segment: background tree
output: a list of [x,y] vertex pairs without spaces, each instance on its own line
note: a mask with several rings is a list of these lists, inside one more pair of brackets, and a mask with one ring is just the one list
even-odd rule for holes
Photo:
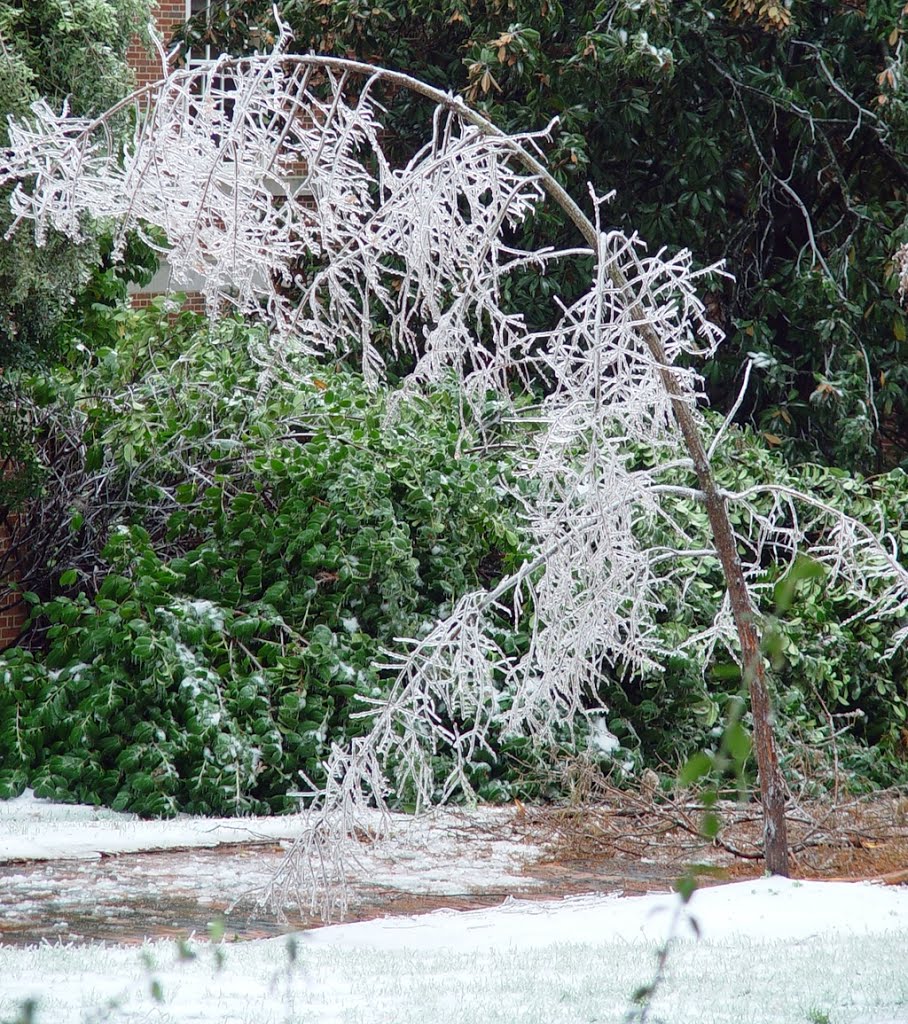
[[[8,143],[7,117],[27,115],[31,103],[42,97],[58,110],[65,108],[76,115],[102,112],[128,92],[134,80],[126,59],[128,46],[149,22],[151,0],[0,0],[0,148]],[[56,327],[75,294],[85,285],[100,259],[97,234],[88,231],[78,244],[52,231],[40,248],[23,233],[0,239],[0,369],[51,351],[57,341]],[[0,236],[4,236],[11,223],[8,187],[0,193]]]
[[[689,246],[701,267],[723,258],[734,279],[715,280],[706,299],[710,316],[728,338],[705,370],[709,396],[721,408],[731,407],[749,352],[756,358],[751,390],[738,415],[751,417],[768,443],[799,459],[807,454],[869,472],[905,460],[908,393],[906,319],[897,297],[892,254],[905,238],[904,210],[908,187],[908,113],[905,72],[907,15],[901,5],[887,0],[797,0],[785,5],[762,0],[603,0],[599,3],[441,0],[437,3],[288,0],[281,9],[295,35],[295,49],[349,56],[410,72],[427,82],[462,94],[508,132],[546,124],[554,115],[550,168],[561,183],[592,181],[599,191],[617,190],[609,216],[615,223],[673,247]],[[185,39],[236,54],[267,45],[274,28],[268,0],[214,1],[206,14],[187,26]],[[419,117],[413,96],[399,95],[388,126],[406,152]],[[511,285],[544,306],[552,283],[530,276]],[[551,241],[557,213],[540,211],[528,233]]]

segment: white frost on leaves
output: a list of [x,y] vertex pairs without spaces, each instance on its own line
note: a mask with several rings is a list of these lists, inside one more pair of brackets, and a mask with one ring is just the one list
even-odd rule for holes
[[217,632],[223,632],[225,621],[225,613],[223,608],[208,600],[197,599],[193,600],[187,599],[175,599],[171,605],[171,609],[183,612],[188,618]]

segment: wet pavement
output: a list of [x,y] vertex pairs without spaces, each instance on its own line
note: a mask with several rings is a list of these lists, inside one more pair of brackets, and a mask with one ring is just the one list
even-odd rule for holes
[[[0,945],[28,946],[37,943],[140,943],[146,939],[207,937],[213,922],[222,923],[227,940],[265,939],[323,924],[308,906],[281,905],[280,912],[260,901],[287,861],[288,851],[304,830],[305,820],[294,816],[281,819],[177,819],[167,822],[147,822],[101,809],[54,804],[26,795],[0,805]],[[352,834],[356,846],[347,862],[347,921],[444,909],[466,910],[498,905],[509,897],[538,900],[590,893],[633,894],[668,890],[690,862],[719,858],[703,843],[665,843],[660,829],[657,842],[635,839],[642,826],[635,816],[630,826],[621,810],[531,809],[521,806],[450,809],[421,817],[376,814]],[[728,877],[760,874],[760,862],[723,857]]]
[[[322,925],[320,918],[290,909],[286,918],[256,905],[253,891],[277,871],[287,851],[280,844],[124,854],[89,860],[0,864],[0,944],[23,946],[47,941],[139,943],[148,938],[206,937],[213,922],[223,922],[226,939],[239,941],[274,936]],[[522,885],[519,878],[506,887],[492,884],[486,891],[426,893],[361,882],[353,885],[346,920],[355,921],[391,914],[415,914],[443,908],[468,909],[497,905],[509,896],[536,900],[589,892],[636,893],[669,888],[676,874],[671,865],[647,864],[623,859],[538,862],[525,866]]]
[[26,946],[41,941],[85,942],[89,941],[140,942],[147,938],[206,936],[212,922],[223,920],[229,937],[252,938],[280,935],[292,928],[273,915],[251,911],[251,906],[229,913],[231,904],[243,891],[242,877],[254,860],[256,877],[270,863],[276,871],[285,853],[280,847],[225,848],[116,855],[93,860],[35,862],[0,865],[0,943]]

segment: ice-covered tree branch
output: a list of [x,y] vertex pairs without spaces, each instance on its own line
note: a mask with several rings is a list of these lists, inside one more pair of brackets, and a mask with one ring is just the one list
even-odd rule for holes
[[[752,591],[764,554],[799,550],[817,535],[793,510],[802,497],[778,491],[767,512],[752,490],[733,495],[717,486],[698,408],[701,382],[691,363],[713,353],[721,338],[697,296],[698,275],[688,252],[649,254],[639,238],[602,228],[599,197],[589,218],[544,167],[545,132],[508,137],[460,100],[405,75],[338,58],[289,54],[284,36],[273,53],[175,72],[135,97],[135,128],[125,148],[114,142],[105,118],[79,121],[37,103],[30,119],[12,124],[0,182],[18,182],[12,199],[17,227],[30,220],[40,241],[50,227],[79,238],[87,219],[113,223],[121,239],[134,230],[168,259],[177,287],[202,278],[211,316],[232,309],[270,324],[276,347],[358,359],[368,382],[382,383],[388,355],[407,355],[415,366],[399,397],[452,372],[460,376],[468,413],[479,417],[490,392],[508,404],[528,382],[544,395],[532,418],[511,417],[523,477],[512,496],[521,506],[530,559],[492,592],[465,595],[450,614],[391,658],[388,695],[363,705],[371,728],[347,750],[336,748],[326,767],[326,787],[315,799],[307,860],[298,851],[286,870],[302,887],[343,874],[334,854],[360,808],[406,792],[425,804],[467,786],[466,768],[494,725],[545,740],[556,722],[571,722],[606,666],[651,667],[664,658],[653,623],[667,587],[686,587],[684,552],[710,550],[724,575],[728,594],[704,643],[734,639],[750,693],[765,819],[765,855],[770,871],[787,873],[783,788],[772,736],[772,720]],[[859,597],[890,614],[908,594],[906,576],[872,530],[856,530],[835,517],[819,541],[819,554]],[[593,275],[579,296],[553,301],[546,325],[530,324],[505,287],[515,272],[570,261],[589,266]],[[424,144],[400,166],[386,156],[380,90],[410,90],[434,104]],[[547,197],[558,205],[583,238],[584,247],[524,253],[514,245],[515,232]],[[531,621],[527,650],[510,655],[495,640],[499,622],[523,616]],[[684,522],[675,505],[694,494],[707,511],[709,534]],[[439,784],[431,764],[440,745],[454,754],[451,774]],[[744,508],[743,525],[733,526],[726,507],[733,500]],[[651,466],[638,464],[635,444],[654,452]]]

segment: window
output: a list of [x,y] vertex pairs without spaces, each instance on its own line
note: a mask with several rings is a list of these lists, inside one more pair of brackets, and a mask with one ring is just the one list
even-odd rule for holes
[[[233,118],[234,100],[229,96],[234,82],[229,75],[220,74],[216,75],[204,74],[198,80],[195,87],[200,95],[208,92],[209,87],[220,96],[215,101],[218,110],[228,122]],[[190,69],[199,69],[203,71],[216,62],[222,51],[218,46],[205,42],[187,50],[185,54],[185,66]],[[210,24],[215,4],[226,11],[229,6],[224,0],[185,0],[185,18],[202,18],[205,24]]]
[[[207,25],[210,21],[213,0],[186,0],[185,16],[187,20],[203,16]],[[199,65],[216,59],[218,55],[209,42],[186,53],[186,60],[187,66]]]

